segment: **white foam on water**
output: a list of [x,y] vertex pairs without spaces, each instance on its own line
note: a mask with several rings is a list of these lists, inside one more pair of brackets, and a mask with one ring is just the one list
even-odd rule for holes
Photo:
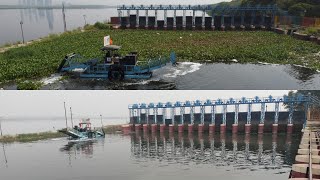
[[54,141],[59,141],[66,138],[53,138],[49,140]]
[[281,64],[278,64],[274,63],[260,62],[259,60],[258,64],[267,65],[272,65],[277,66]]
[[71,71],[73,72],[83,72],[87,69],[81,68],[76,68]]
[[294,66],[299,67],[303,67],[305,66],[294,64],[293,65]]
[[293,64],[293,66],[305,68],[309,68],[303,65]]
[[45,85],[46,85],[54,83],[58,81],[63,77],[62,74],[56,73],[57,74],[53,74],[49,77],[44,78],[40,81]]
[[200,66],[203,64],[191,62],[179,62],[176,66],[172,66],[171,64],[159,69],[155,70],[152,78],[135,82],[124,83],[126,84],[124,85],[144,85],[150,83],[148,82],[156,81],[160,81],[166,79],[176,78],[178,76],[183,76],[190,73],[194,72],[200,69]]
[[169,73],[162,75],[165,77],[167,77],[174,78],[178,76],[183,76],[187,74],[192,73],[200,69],[200,65],[201,66],[203,65],[199,63],[189,62],[182,62],[177,65],[177,66],[172,68],[173,72],[169,72]]
[[126,86],[131,85],[143,85],[147,84],[152,81],[155,81],[155,79],[147,79],[149,80],[144,80],[136,82],[125,83],[125,85],[128,85]]

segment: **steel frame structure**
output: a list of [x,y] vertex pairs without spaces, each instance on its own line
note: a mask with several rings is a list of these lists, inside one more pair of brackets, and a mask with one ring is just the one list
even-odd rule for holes
[[[186,108],[190,109],[190,118],[191,124],[194,124],[194,116],[196,108],[200,108],[200,123],[204,125],[206,111],[205,110],[206,107],[211,107],[211,124],[215,124],[216,107],[222,106],[222,123],[226,125],[227,106],[234,106],[235,110],[234,123],[238,125],[238,121],[239,105],[247,105],[247,124],[251,124],[251,119],[252,105],[257,104],[261,106],[260,110],[261,112],[260,119],[260,123],[264,125],[265,118],[266,104],[274,104],[275,110],[274,123],[277,124],[279,116],[279,107],[280,103],[287,104],[289,107],[289,111],[288,124],[292,124],[293,120],[294,106],[302,102],[305,106],[305,112],[307,112],[308,105],[311,101],[309,96],[300,95],[293,97],[284,96],[282,97],[273,97],[270,95],[269,97],[261,98],[257,96],[253,98],[247,98],[235,99],[231,98],[223,100],[223,99],[200,101],[201,100],[181,102],[178,101],[174,103],[169,102],[165,103],[151,103],[147,104],[143,103],[139,104],[133,104],[128,106],[129,112],[130,120],[136,116],[139,124],[141,121],[141,115],[142,109],[149,116],[151,109],[153,112],[154,118],[154,122],[158,124],[158,112],[162,110],[162,123],[165,124],[166,119],[166,115],[167,109],[170,109],[170,115],[171,123],[174,124],[174,119],[176,115],[176,108],[180,109],[180,123],[182,124],[186,123],[184,117]],[[150,123],[149,117],[147,117],[147,122]],[[305,115],[305,122],[307,117]]]

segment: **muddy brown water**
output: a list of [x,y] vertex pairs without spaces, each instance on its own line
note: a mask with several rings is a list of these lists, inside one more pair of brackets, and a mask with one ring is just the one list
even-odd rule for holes
[[218,134],[211,136],[207,134],[199,135],[158,134],[154,135],[134,134],[126,136],[121,134],[116,135],[109,135],[104,139],[99,140],[73,143],[64,138],[28,143],[21,143],[5,144],[4,149],[6,154],[7,162],[6,164],[2,152],[0,156],[0,178],[14,180],[28,179],[39,180],[47,179],[48,180],[77,179],[81,180],[94,179],[134,179],[138,180],[149,179],[181,179],[185,180],[192,179],[212,179],[216,178],[227,179],[244,179],[248,180],[259,179],[287,179],[297,150],[300,139],[300,135],[293,135],[279,134],[277,137],[270,134],[265,134],[260,136],[252,134],[248,136],[242,135],[233,136],[229,133],[222,137]]

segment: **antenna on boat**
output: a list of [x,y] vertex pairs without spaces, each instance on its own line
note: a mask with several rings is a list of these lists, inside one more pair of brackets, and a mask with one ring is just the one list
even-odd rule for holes
[[65,112],[66,126],[66,130],[68,128],[67,117],[67,115],[65,103],[64,101],[64,108]]
[[72,112],[72,108],[70,106],[71,119],[71,123],[72,127],[74,127],[73,124],[73,119],[72,114],[73,116]]

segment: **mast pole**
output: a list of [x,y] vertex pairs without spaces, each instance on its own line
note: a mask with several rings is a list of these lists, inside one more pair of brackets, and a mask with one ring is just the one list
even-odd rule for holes
[[0,119],[0,128],[1,138],[3,136],[2,127],[1,123],[2,121]]
[[63,1],[62,6],[62,12],[63,18],[64,32],[68,31],[67,30],[66,23],[65,8],[65,5]]
[[73,116],[72,112],[72,108],[70,107],[71,121],[72,129],[74,127],[73,122],[73,117],[71,116]]
[[65,103],[64,101],[64,106],[65,114],[66,126],[66,130],[68,128],[67,117],[67,115]]
[[102,115],[100,114],[101,126],[103,128]]

